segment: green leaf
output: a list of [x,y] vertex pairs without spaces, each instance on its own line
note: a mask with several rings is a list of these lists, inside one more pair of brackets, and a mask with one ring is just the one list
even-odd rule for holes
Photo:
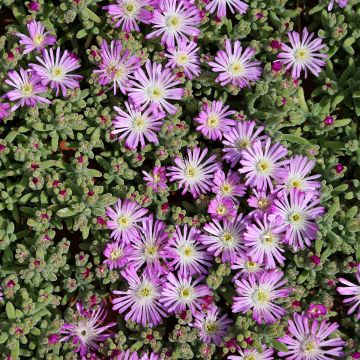
[[20,350],[19,340],[15,340],[15,344],[12,349],[11,352],[12,360],[17,360],[19,358],[19,354]]
[[9,336],[8,333],[2,332],[0,336],[0,344],[1,344],[5,343]]
[[16,319],[16,314],[15,309],[12,303],[11,302],[7,302],[5,310],[6,310],[6,314],[8,319],[11,320]]
[[282,137],[282,139],[286,141],[291,143],[295,143],[301,145],[309,145],[309,141],[301,137],[289,134],[283,134]]
[[76,215],[76,211],[75,213],[71,208],[66,207],[61,209],[56,212],[56,215],[62,218],[71,217],[75,215]]
[[277,340],[273,340],[272,342],[272,346],[278,351],[284,352],[288,352],[289,351],[287,346],[286,345],[282,343]]
[[88,8],[85,8],[83,11],[85,15],[87,15],[89,19],[95,22],[96,23],[100,23],[101,21],[101,20],[93,11]]
[[76,38],[79,39],[83,38],[87,36],[87,31],[84,29],[82,29],[76,33]]

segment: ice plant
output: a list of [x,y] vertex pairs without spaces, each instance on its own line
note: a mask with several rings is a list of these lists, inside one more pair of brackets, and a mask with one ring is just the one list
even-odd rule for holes
[[221,346],[220,345],[227,332],[229,327],[233,322],[225,315],[220,315],[220,310],[216,306],[212,306],[210,309],[205,312],[203,311],[196,313],[195,318],[194,327],[199,330],[199,336],[201,340],[205,343],[213,343],[217,346]]
[[187,157],[183,158],[178,157],[174,159],[175,166],[168,166],[168,176],[170,177],[170,181],[174,182],[176,181],[178,187],[183,188],[182,195],[189,191],[195,199],[201,194],[209,192],[211,188],[211,182],[216,171],[219,170],[220,166],[216,161],[216,155],[211,155],[208,159],[204,160],[208,152],[207,148],[201,150],[198,146],[193,149],[187,149]]
[[226,220],[230,220],[236,216],[236,210],[234,202],[231,199],[222,197],[221,195],[217,195],[215,198],[210,201],[208,209],[208,213],[210,214],[213,219],[221,220],[226,219]]
[[233,281],[237,280],[239,277],[245,279],[249,278],[250,277],[260,277],[258,276],[264,273],[263,263],[254,261],[251,257],[247,255],[246,251],[242,251],[233,264],[231,264],[231,268],[238,271],[237,272],[235,276],[234,275]]
[[127,32],[133,32],[131,31],[141,32],[137,22],[148,24],[151,17],[152,17],[152,13],[149,8],[155,4],[154,0],[116,0],[115,4],[111,4],[103,7],[103,9],[107,11],[113,21],[116,28],[121,27],[121,30]]
[[76,346],[76,352],[79,352],[80,356],[83,358],[92,351],[96,351],[99,347],[99,343],[103,343],[109,337],[113,336],[113,333],[107,333],[108,329],[115,326],[117,322],[111,322],[106,325],[101,325],[104,323],[106,316],[106,310],[100,306],[97,310],[85,310],[79,302],[76,306],[78,311],[73,323],[66,323],[62,326],[60,331],[63,336],[61,339],[62,342],[67,342],[72,339],[72,343]]
[[9,116],[10,104],[6,103],[1,103],[0,101],[0,120],[1,120]]
[[359,270],[356,274],[356,278],[358,283],[357,285],[343,278],[339,278],[339,282],[346,286],[339,286],[338,285],[337,290],[341,295],[350,296],[343,300],[343,303],[347,305],[351,305],[351,307],[349,308],[347,313],[350,315],[357,311],[357,318],[360,319],[360,275]]
[[142,172],[144,175],[143,180],[145,181],[146,185],[152,188],[154,192],[158,192],[159,190],[163,190],[167,188],[166,179],[166,169],[165,167],[155,166],[154,169],[149,172],[147,172],[143,170]]
[[109,269],[111,270],[123,267],[125,265],[128,263],[128,257],[130,253],[130,249],[129,247],[119,243],[120,242],[111,242],[113,243],[108,243],[105,248],[103,254],[106,258],[104,262],[104,264],[108,265]]
[[248,6],[246,3],[240,0],[210,0],[207,4],[205,9],[211,13],[215,13],[216,10],[216,12],[218,17],[221,18],[226,16],[227,12],[227,6],[230,10],[232,14],[236,13],[243,14],[247,12]]
[[233,119],[229,118],[236,112],[232,110],[228,110],[230,106],[226,106],[220,101],[212,101],[214,102],[204,104],[199,114],[194,120],[201,125],[196,128],[207,138],[212,140],[223,139],[223,134],[228,132],[236,123]]
[[243,157],[244,150],[249,149],[252,145],[254,141],[259,140],[263,140],[266,136],[259,136],[265,128],[261,126],[256,128],[256,125],[255,121],[242,121],[237,123],[237,125],[229,131],[227,132],[226,137],[223,141],[224,160],[229,163],[231,167],[235,167]]
[[152,110],[159,111],[164,110],[170,114],[174,114],[178,111],[176,107],[167,100],[181,100],[184,93],[184,89],[175,87],[181,83],[179,82],[169,68],[163,69],[161,64],[152,63],[148,60],[145,64],[145,71],[141,68],[136,70],[133,76],[134,80],[131,80],[127,90],[129,93],[129,97],[135,106],[150,106]]
[[289,194],[285,194],[280,198],[275,199],[272,214],[271,216],[279,222],[279,230],[285,231],[285,242],[292,246],[296,250],[302,249],[306,246],[310,246],[312,241],[316,239],[316,235],[318,230],[318,226],[315,221],[317,217],[321,216],[325,211],[324,207],[319,206],[320,200],[311,193],[304,193],[296,189],[292,189]]
[[41,84],[39,80],[32,75],[29,70],[25,70],[21,67],[18,72],[15,70],[9,72],[8,77],[5,81],[7,84],[14,88],[6,93],[4,97],[8,99],[12,102],[16,102],[16,104],[11,107],[11,111],[15,111],[19,107],[29,106],[32,107],[36,106],[39,103],[46,103],[50,105],[51,101],[40,95],[47,91],[46,87]]
[[98,77],[98,81],[100,85],[107,85],[112,82],[112,84],[115,96],[117,92],[117,88],[119,88],[123,94],[126,94],[126,88],[129,84],[130,76],[139,68],[140,58],[130,54],[132,53],[128,49],[124,49],[121,41],[114,40],[110,42],[110,48],[107,42],[104,39],[101,44],[101,49],[100,53],[101,59],[99,66],[99,69],[93,71]]
[[287,279],[283,279],[283,272],[274,270],[265,272],[257,279],[253,277],[249,277],[248,279],[235,280],[236,290],[239,296],[234,297],[234,302],[232,306],[232,311],[235,313],[240,312],[244,314],[249,310],[252,310],[252,318],[260,325],[264,320],[266,324],[274,323],[286,313],[285,309],[275,303],[280,299],[288,297],[292,290],[285,288],[281,288],[287,283]]
[[309,70],[314,76],[318,76],[321,71],[321,68],[325,66],[324,59],[328,58],[326,54],[318,52],[326,46],[326,45],[322,43],[322,38],[317,38],[313,39],[314,33],[309,33],[306,27],[303,30],[302,35],[295,31],[289,32],[288,36],[291,46],[283,43],[281,48],[282,52],[277,55],[280,60],[285,66],[287,70],[291,70],[292,77],[295,79],[299,79],[303,70],[306,78]]
[[232,263],[242,254],[243,240],[243,236],[248,220],[241,213],[237,217],[231,220],[224,220],[221,222],[215,219],[211,222],[204,225],[204,234],[200,236],[201,243],[205,245],[207,251],[215,256],[221,256],[223,262],[227,261]]
[[112,231],[110,237],[122,242],[127,243],[139,237],[139,223],[147,219],[147,210],[142,208],[135,202],[129,201],[128,199],[122,200],[119,199],[113,208],[109,207],[106,210],[106,215],[111,219],[107,221],[107,227]]
[[167,49],[168,53],[164,55],[169,59],[165,67],[170,67],[173,69],[177,68],[185,74],[187,78],[191,79],[200,75],[200,64],[198,52],[200,50],[195,42],[190,42],[180,41],[179,45],[175,47],[171,47]]
[[282,351],[277,354],[281,357],[289,360],[293,359],[304,360],[327,360],[343,358],[344,354],[342,350],[345,343],[340,337],[329,337],[338,329],[338,324],[334,323],[330,323],[325,320],[320,321],[308,319],[304,313],[300,314],[294,313],[293,318],[288,323],[288,330],[286,334],[278,339],[278,341],[286,345],[289,351]]
[[155,112],[150,108],[143,110],[139,108],[135,108],[125,101],[126,112],[119,107],[115,106],[114,109],[118,114],[113,121],[114,129],[111,134],[118,135],[119,133],[119,140],[125,140],[125,145],[131,149],[135,149],[140,145],[143,149],[147,142],[157,145],[158,141],[157,133],[161,128],[165,114],[160,112]]
[[334,3],[337,3],[340,8],[343,8],[347,6],[348,2],[348,0],[330,0],[329,3],[328,7],[328,11],[331,11],[333,9]]
[[267,349],[263,344],[262,348],[262,352],[260,352],[256,349],[244,349],[246,350],[238,349],[238,351],[239,355],[232,355],[227,358],[229,360],[272,360],[274,359],[273,355],[274,351],[273,349]]
[[200,12],[198,8],[186,1],[172,0],[162,0],[159,4],[158,8],[154,11],[153,15],[150,21],[154,30],[145,37],[149,39],[161,36],[161,43],[166,45],[168,47],[173,47],[181,42],[188,42],[190,37],[196,37],[200,35],[200,31],[198,28],[201,21]]
[[132,321],[138,324],[151,327],[158,325],[162,320],[162,318],[168,316],[159,302],[161,293],[162,281],[154,274],[144,273],[139,277],[135,270],[133,268],[129,268],[121,272],[122,276],[127,280],[129,286],[127,291],[114,290],[112,294],[117,295],[112,301],[113,306],[112,309],[119,312],[121,314],[126,312],[125,319],[127,321]]
[[236,203],[239,202],[238,198],[244,196],[246,192],[246,187],[240,181],[240,176],[236,173],[229,171],[226,175],[222,170],[218,170],[214,176],[213,182],[214,184],[212,189],[214,193],[223,197],[224,198],[228,198],[232,200]]
[[41,80],[41,84],[44,86],[50,85],[50,88],[56,90],[56,96],[58,96],[61,89],[63,97],[67,95],[67,89],[74,89],[80,87],[79,82],[82,78],[82,75],[72,74],[73,71],[81,67],[78,58],[70,53],[66,50],[62,53],[60,48],[57,48],[55,54],[52,48],[50,50],[44,49],[42,53],[42,57],[37,56],[36,58],[40,64],[29,64],[32,74]]
[[273,206],[274,200],[277,196],[278,192],[275,190],[271,192],[265,191],[259,191],[256,189],[252,189],[253,195],[249,196],[247,200],[248,205],[252,208],[255,208],[249,214],[249,216],[256,217],[263,216],[261,215],[267,214],[267,215],[272,213],[273,211]]
[[56,42],[56,37],[52,35],[51,36],[49,32],[45,32],[45,27],[39,22],[33,20],[26,25],[28,30],[29,36],[19,33],[15,34],[20,38],[20,44],[25,45],[24,54],[30,53],[35,50],[39,52],[45,48],[43,47],[54,45]]
[[165,307],[169,313],[177,313],[189,309],[191,310],[192,314],[195,314],[197,309],[201,312],[202,298],[211,294],[211,292],[207,285],[198,284],[203,280],[203,277],[199,277],[193,281],[189,275],[178,276],[178,277],[171,273],[169,273],[162,289],[160,301]]
[[279,182],[283,178],[285,173],[284,166],[288,164],[289,160],[282,160],[287,153],[287,149],[285,147],[278,143],[271,145],[271,139],[267,138],[265,142],[257,141],[253,144],[253,146],[244,151],[242,155],[241,166],[239,170],[240,174],[245,174],[245,185],[253,187],[257,187],[258,190],[266,190],[267,188],[274,189],[273,180]]
[[209,66],[211,67],[212,71],[219,74],[216,80],[218,82],[223,86],[230,83],[235,86],[239,86],[240,88],[249,87],[251,81],[256,81],[260,78],[262,71],[259,61],[252,61],[255,51],[254,49],[248,48],[243,49],[240,42],[236,40],[233,44],[230,40],[225,40],[225,50],[219,50],[216,55],[213,62],[209,62]]
[[206,274],[208,269],[211,265],[210,260],[213,258],[205,251],[205,247],[198,242],[200,231],[193,227],[189,229],[187,225],[182,228],[177,225],[175,231],[170,240],[168,252],[163,256],[172,260],[168,265],[172,267],[176,270],[178,270],[180,275],[185,276],[187,275]]

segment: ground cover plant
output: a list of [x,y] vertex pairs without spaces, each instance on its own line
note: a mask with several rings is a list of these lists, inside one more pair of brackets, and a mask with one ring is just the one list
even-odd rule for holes
[[161,359],[298,360],[360,359],[360,216],[358,210],[360,195],[360,151],[359,142],[360,92],[360,0],[108,0],[0,0],[0,357],[6,359],[82,359],[157,360]]

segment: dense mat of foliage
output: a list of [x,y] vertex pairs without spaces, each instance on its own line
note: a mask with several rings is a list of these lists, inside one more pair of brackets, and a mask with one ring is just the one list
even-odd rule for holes
[[359,137],[360,99],[360,0],[195,0],[0,0],[0,353],[3,359],[203,359],[266,360],[282,358],[303,360],[360,359],[359,305],[360,301],[360,216],[358,209],[360,194],[360,156]]

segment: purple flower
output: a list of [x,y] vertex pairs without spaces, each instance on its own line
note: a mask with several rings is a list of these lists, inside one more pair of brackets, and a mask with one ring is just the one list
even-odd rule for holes
[[326,315],[327,311],[326,307],[324,305],[320,304],[310,304],[309,308],[306,313],[306,316],[309,318],[317,318],[320,316]]
[[321,60],[327,58],[327,54],[319,53],[319,50],[323,49],[326,45],[322,43],[322,38],[317,38],[313,40],[314,33],[309,34],[307,28],[303,28],[302,40],[298,32],[294,31],[288,33],[288,37],[291,45],[291,47],[283,43],[282,48],[283,52],[279,53],[278,57],[282,63],[286,65],[287,70],[292,68],[292,77],[296,79],[300,78],[301,71],[305,71],[305,77],[306,79],[308,70],[317,77],[321,71],[321,68],[325,66],[325,61]]
[[119,243],[120,242],[113,242],[108,244],[107,244],[105,248],[103,253],[106,258],[107,258],[104,262],[104,264],[108,265],[109,269],[111,270],[115,269],[120,268],[127,264],[128,260],[128,257],[130,253],[130,249],[129,247]]
[[207,148],[201,150],[198,146],[193,149],[187,149],[187,158],[174,158],[175,166],[168,166],[168,176],[170,176],[170,181],[174,182],[176,181],[179,188],[183,188],[182,195],[189,191],[195,199],[201,194],[205,194],[211,190],[212,180],[216,171],[219,170],[220,166],[215,160],[217,155],[213,155],[204,161],[205,156],[208,152]]
[[125,101],[126,112],[117,106],[113,107],[118,114],[113,121],[113,125],[115,129],[111,133],[115,135],[120,134],[119,141],[125,139],[125,145],[129,148],[134,150],[140,145],[142,149],[146,146],[146,141],[150,143],[159,144],[157,135],[163,123],[164,113],[156,112],[149,108],[144,111],[139,108],[135,108]]
[[285,236],[285,242],[292,246],[296,250],[305,248],[305,245],[309,246],[311,245],[311,241],[316,239],[316,235],[318,230],[318,226],[315,222],[316,217],[321,216],[325,211],[324,207],[316,206],[321,202],[311,193],[303,193],[293,188],[288,195],[284,193],[282,198],[274,199],[274,205],[272,217],[280,222],[279,226],[279,230],[286,231]]
[[14,70],[9,72],[8,77],[5,81],[6,83],[14,88],[3,96],[11,101],[18,101],[13,107],[12,105],[11,111],[15,111],[19,107],[29,106],[32,107],[36,106],[37,103],[51,103],[49,100],[39,95],[47,91],[47,88],[41,84],[37,78],[33,77],[29,70],[25,70],[22,68],[20,68],[20,73]]
[[148,218],[144,216],[147,214],[147,210],[142,208],[135,202],[130,201],[127,199],[123,200],[118,200],[114,208],[108,207],[106,210],[106,215],[111,219],[107,221],[107,226],[112,232],[110,237],[115,239],[121,241],[126,244],[138,238],[139,236],[139,224]]
[[279,227],[274,223],[269,221],[265,214],[262,219],[254,217],[255,223],[247,226],[244,236],[244,245],[248,250],[247,255],[251,257],[255,262],[264,263],[266,268],[275,269],[278,263],[283,266],[285,258],[282,254],[283,250],[280,245],[282,242],[283,236],[279,230]]
[[272,360],[274,359],[273,355],[274,351],[273,349],[267,349],[265,345],[262,346],[262,350],[261,354],[257,349],[247,349],[243,350],[239,348],[237,352],[241,355],[232,355],[227,358],[229,360],[252,360],[250,359],[257,360]]
[[221,256],[222,261],[232,263],[242,254],[243,234],[247,224],[248,219],[241,214],[240,213],[237,217],[230,221],[225,219],[221,224],[218,220],[205,224],[203,230],[208,234],[201,235],[200,242],[205,245],[207,251],[215,256]]
[[181,41],[177,47],[171,47],[167,49],[168,54],[164,54],[169,60],[165,67],[170,67],[173,69],[177,68],[184,72],[187,77],[191,80],[195,76],[199,76],[201,72],[199,65],[200,64],[198,52],[199,48],[195,42],[189,42]]
[[39,22],[34,20],[27,24],[27,28],[29,33],[29,36],[19,33],[15,34],[20,38],[20,44],[26,45],[25,46],[24,54],[30,53],[34,50],[37,50],[39,52],[43,50],[46,46],[50,45],[54,45],[56,42],[56,37],[48,33],[50,32],[45,32],[45,27]]
[[128,49],[123,50],[123,47],[121,41],[112,40],[110,44],[110,48],[104,39],[101,44],[101,53],[100,51],[101,61],[99,65],[99,69],[93,71],[100,76],[98,81],[100,85],[106,85],[113,82],[114,95],[116,95],[117,87],[120,89],[123,94],[126,94],[126,88],[129,84],[129,78],[139,67],[140,59],[137,57],[132,55]]
[[211,294],[210,289],[205,285],[197,285],[203,280],[202,276],[193,281],[189,275],[181,276],[176,277],[173,273],[169,273],[166,281],[162,289],[161,297],[160,301],[165,307],[169,313],[178,313],[189,308],[193,315],[196,313],[196,308],[201,312],[202,298]]
[[264,319],[266,324],[274,323],[286,313],[285,309],[276,304],[277,300],[288,297],[293,290],[281,287],[287,283],[287,279],[283,279],[283,271],[272,271],[264,272],[259,278],[251,277],[247,279],[236,280],[236,290],[239,295],[238,297],[234,297],[234,302],[232,306],[232,311],[235,313],[240,312],[244,314],[248,311],[252,309],[252,318],[260,325]]
[[228,198],[232,200],[236,203],[240,202],[237,198],[245,195],[246,191],[246,187],[240,183],[240,178],[238,174],[233,172],[229,171],[227,175],[221,170],[218,170],[214,176],[213,182],[214,184],[212,189],[215,194],[220,195],[224,198]]
[[131,352],[129,349],[125,351],[124,350],[116,354],[116,357],[111,357],[112,360],[139,360],[139,356],[138,356],[137,352]]
[[360,275],[359,270],[356,274],[358,285],[355,284],[343,278],[339,278],[340,283],[341,283],[346,286],[343,286],[337,287],[337,290],[341,295],[350,296],[344,300],[343,301],[344,304],[350,304],[351,306],[347,313],[350,315],[354,313],[357,309],[357,316],[359,320],[360,318]]
[[220,316],[220,311],[217,307],[213,306],[205,312],[203,311],[196,313],[195,318],[194,327],[199,330],[199,336],[202,342],[207,343],[213,343],[219,347],[224,338],[232,321],[225,315]]
[[321,187],[321,183],[318,181],[313,181],[321,176],[318,174],[308,176],[310,172],[311,172],[315,165],[315,161],[311,160],[303,156],[297,155],[289,159],[289,162],[285,168],[286,172],[284,173],[284,177],[280,180],[281,184],[278,188],[283,189],[290,190],[294,188],[304,192],[315,191]]
[[236,216],[236,210],[234,202],[230,199],[228,198],[224,198],[220,195],[216,195],[214,199],[210,201],[208,208],[208,213],[211,215],[212,219],[223,220],[223,219],[230,220],[234,217]]
[[141,32],[137,22],[148,24],[152,16],[152,12],[147,8],[155,5],[153,0],[116,0],[116,4],[112,4],[107,6],[104,6],[103,9],[107,10],[112,19],[116,21],[114,26],[117,28],[121,26],[121,30],[127,32],[133,32],[131,31]]
[[243,158],[243,154],[244,150],[249,149],[252,145],[254,141],[258,140],[262,140],[267,137],[258,135],[263,131],[264,127],[259,127],[255,130],[256,125],[255,121],[243,121],[238,123],[237,123],[236,127],[232,128],[228,133],[227,131],[226,137],[223,141],[224,148],[223,149],[224,155],[223,157],[226,162],[230,163],[231,167],[238,165],[240,160]]
[[10,104],[6,103],[1,103],[0,101],[0,120],[1,120],[9,116]]
[[62,326],[60,332],[64,335],[61,340],[61,342],[68,342],[72,337],[73,343],[77,345],[76,352],[79,352],[81,357],[85,357],[90,351],[96,351],[99,347],[97,342],[101,343],[114,334],[106,333],[106,330],[116,325],[116,321],[103,326],[100,326],[104,321],[106,317],[106,311],[101,307],[96,310],[85,310],[80,303],[76,304],[78,311],[75,322],[71,324],[67,323]]
[[271,139],[267,138],[265,142],[260,141],[256,141],[253,146],[244,151],[242,155],[242,160],[240,161],[242,166],[239,170],[239,172],[245,174],[246,181],[244,185],[255,187],[260,190],[265,190],[269,187],[273,191],[273,185],[272,180],[280,181],[284,176],[286,171],[284,170],[283,166],[288,164],[289,160],[279,161],[287,154],[287,150],[285,147],[278,143],[271,145]]
[[325,320],[321,321],[313,320],[308,319],[304,313],[301,314],[293,313],[293,320],[289,320],[287,334],[277,340],[289,347],[287,352],[282,351],[277,354],[282,358],[285,358],[289,360],[293,359],[304,360],[328,360],[338,358],[343,358],[344,354],[342,349],[345,342],[339,337],[329,339],[329,336],[336,331],[338,327],[338,323],[330,323]]
[[149,20],[155,30],[146,36],[146,39],[150,39],[161,36],[161,43],[166,45],[168,47],[173,47],[177,44],[189,41],[188,36],[196,37],[200,35],[200,30],[197,28],[201,22],[200,12],[197,7],[184,1],[172,0],[162,0],[159,4],[159,8],[154,10],[153,17]]
[[135,106],[148,105],[154,110],[162,110],[163,108],[170,114],[175,114],[177,110],[176,106],[172,105],[168,100],[181,100],[184,94],[184,89],[180,88],[173,88],[181,83],[176,78],[169,68],[163,69],[161,64],[152,63],[148,60],[145,64],[146,74],[142,68],[137,69],[133,76],[135,80],[131,80],[130,87],[126,89],[129,93],[129,97]]
[[227,13],[227,6],[228,6],[232,14],[236,13],[243,14],[247,12],[248,6],[246,3],[240,0],[210,0],[207,4],[205,9],[211,13],[214,13],[217,9],[217,15],[220,19],[221,18],[225,17]]
[[177,226],[172,239],[170,239],[168,252],[163,256],[172,260],[169,265],[179,271],[180,276],[203,274],[207,274],[207,268],[211,266],[211,261],[212,257],[205,251],[205,247],[199,243],[199,238],[200,232],[195,228],[190,228],[190,231],[187,225],[185,225],[182,232],[181,227]]
[[227,133],[236,123],[233,119],[228,118],[236,112],[232,110],[228,110],[229,106],[224,106],[221,101],[213,101],[213,102],[203,104],[202,110],[199,114],[194,120],[200,124],[196,129],[202,133],[206,138],[213,140],[222,139],[224,133]]
[[256,210],[254,210],[250,211],[249,216],[253,217],[257,217],[261,216],[265,214],[271,214],[273,211],[273,204],[274,200],[277,196],[277,190],[267,193],[269,192],[263,191],[259,191],[256,189],[252,189],[253,195],[249,196],[247,200],[248,205]]
[[250,86],[250,81],[255,81],[259,79],[263,68],[259,66],[261,63],[257,61],[251,61],[251,59],[255,53],[255,50],[250,48],[245,48],[243,53],[240,41],[236,41],[232,44],[230,40],[226,40],[225,45],[225,50],[219,50],[215,57],[214,62],[209,62],[209,65],[215,73],[220,73],[216,80],[218,82],[223,86],[230,83],[235,86],[242,88]]
[[152,327],[158,325],[162,320],[162,318],[168,316],[159,303],[162,283],[160,279],[153,274],[145,273],[140,277],[132,267],[126,270],[121,272],[122,276],[128,281],[129,287],[127,291],[120,291],[116,290],[112,293],[119,296],[112,300],[113,305],[112,309],[118,311],[120,314],[126,312],[125,319],[127,321],[131,321],[144,326]]
[[251,277],[257,277],[264,273],[263,265],[262,262],[257,262],[253,260],[250,256],[243,252],[241,252],[239,256],[238,256],[233,264],[231,264],[231,268],[235,270],[238,270],[237,274],[234,276],[233,281],[237,280],[240,277],[244,279],[247,279]]
[[348,2],[348,0],[330,0],[329,3],[328,7],[328,11],[331,11],[333,9],[334,3],[335,1],[341,9],[342,8],[343,8],[347,6]]
[[143,179],[146,183],[146,187],[147,186],[152,188],[154,192],[159,192],[157,191],[165,189],[168,187],[166,183],[166,169],[165,167],[155,166],[153,170],[149,173],[145,171],[142,171],[144,175]]
[[74,56],[72,56],[66,49],[61,56],[61,49],[57,47],[55,55],[52,47],[50,50],[44,49],[42,53],[42,58],[38,56],[36,58],[40,64],[29,64],[31,71],[36,77],[40,79],[43,86],[50,84],[51,89],[56,89],[56,96],[58,96],[60,88],[64,97],[67,93],[67,89],[74,89],[80,87],[79,82],[82,78],[82,75],[69,74],[73,71],[81,67],[78,58]]

